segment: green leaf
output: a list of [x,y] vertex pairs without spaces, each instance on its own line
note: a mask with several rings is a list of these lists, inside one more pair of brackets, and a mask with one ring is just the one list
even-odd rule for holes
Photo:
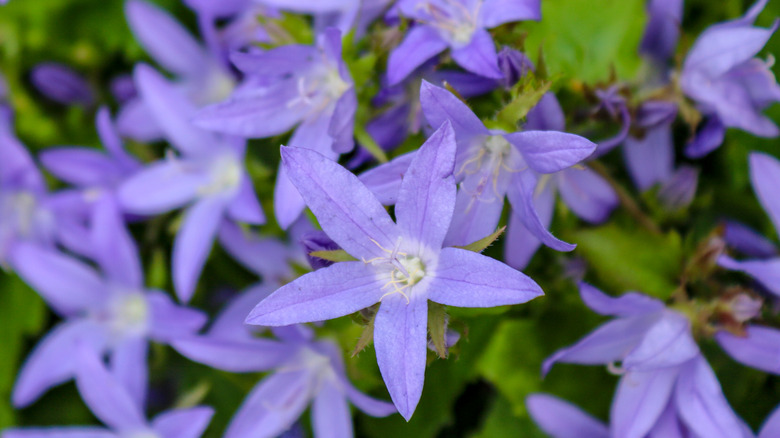
[[443,305],[430,301],[428,303],[428,330],[429,328],[431,338],[435,347],[436,351],[440,358],[445,359],[448,353],[446,344],[447,320],[446,308]]
[[358,123],[355,127],[355,136],[361,146],[367,150],[378,162],[383,163],[388,162],[388,158],[384,151],[367,131],[363,124]]
[[613,66],[620,79],[631,79],[637,71],[641,62],[637,48],[639,44],[645,21],[645,0],[601,0],[596,3],[590,0],[544,0],[542,4],[542,20],[536,23],[526,22],[522,26],[527,32],[526,53],[532,54],[539,53],[540,47],[544,52],[546,69],[551,76],[562,75],[589,83],[608,79]]
[[375,323],[376,313],[374,312],[369,319],[367,324],[364,328],[358,341],[351,355],[353,357],[363,351],[367,346],[373,342],[374,325]]
[[333,262],[339,262],[356,261],[358,260],[343,250],[321,250],[319,251],[313,251],[309,253],[310,256]]
[[683,253],[680,236],[674,232],[670,232],[665,235],[656,235],[641,229],[624,229],[615,224],[610,224],[597,228],[580,230],[572,235],[571,240],[578,244],[577,252],[585,258],[600,280],[606,287],[615,291],[635,290],[649,294],[664,300],[668,298],[677,286],[677,282],[681,272]]
[[505,230],[506,226],[500,228],[493,233],[479,240],[464,246],[455,246],[455,247],[479,253],[483,251],[495,242]]
[[549,90],[552,84],[550,81],[544,81],[538,84],[533,80],[526,82],[517,84],[518,90],[516,97],[499,112],[497,116],[497,121],[500,127],[506,131],[511,132],[516,130],[518,122],[526,116],[527,114]]

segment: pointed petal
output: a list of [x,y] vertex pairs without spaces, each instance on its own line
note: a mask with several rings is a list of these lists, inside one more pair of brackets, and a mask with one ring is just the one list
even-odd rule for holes
[[255,53],[249,53],[237,52],[231,53],[230,58],[231,62],[240,70],[245,73],[253,75],[270,76],[282,76],[295,73],[304,70],[317,59],[318,52],[317,48],[309,45],[291,44],[274,48],[263,52]]
[[767,29],[754,27],[730,27],[711,29],[699,37],[690,50],[683,66],[683,75],[690,71],[696,70],[701,72],[710,78],[715,78],[725,73],[732,68],[754,57],[766,44],[776,28]]
[[[283,242],[275,238],[264,238],[256,234],[243,229],[235,224],[225,220],[220,228],[219,235],[219,240],[222,246],[232,257],[246,268],[262,277],[266,281],[274,281],[284,277],[293,277],[288,261],[291,257],[288,249]],[[251,306],[241,318],[241,323],[251,308]]]
[[629,372],[621,378],[613,401],[610,413],[612,436],[630,438],[642,438],[649,432],[664,410],[665,406],[669,403],[675,383],[678,379],[679,371],[678,367],[661,368],[651,372]]
[[202,311],[187,307],[177,305],[166,293],[155,291],[150,291],[146,295],[150,313],[149,332],[149,337],[160,343],[168,343],[176,339],[187,337],[199,331],[206,323],[208,319],[207,315]]
[[591,223],[600,223],[606,220],[619,203],[619,199],[614,189],[597,173],[587,168],[575,168],[567,169],[558,174],[558,187],[561,197],[566,205],[579,217]]
[[565,127],[565,116],[561,107],[554,93],[548,92],[540,99],[536,106],[531,109],[526,116],[526,123],[524,129],[534,131],[564,131]]
[[427,352],[427,301],[420,297],[412,297],[409,303],[398,293],[386,296],[379,309],[375,319],[374,342],[379,369],[394,403],[401,415],[409,421],[420,399],[423,387]]
[[728,245],[738,251],[750,257],[759,258],[770,258],[778,255],[778,250],[773,242],[747,226],[739,222],[733,221],[726,221],[725,228],[724,238]]
[[57,326],[42,339],[26,359],[17,378],[13,391],[12,400],[15,407],[23,407],[29,405],[50,388],[68,380],[74,376],[76,363],[73,352],[77,344],[83,341],[98,351],[102,351],[105,340],[99,327],[90,321],[82,319],[75,319],[66,321]]
[[39,156],[44,167],[59,179],[76,186],[104,186],[113,181],[120,170],[109,156],[97,150],[79,147],[61,147],[44,150]]
[[624,142],[623,151],[627,167],[637,188],[643,192],[655,184],[664,182],[671,177],[674,167],[674,147],[670,123],[652,129],[647,130],[643,139],[637,139],[629,135]]
[[434,276],[429,287],[428,298],[432,301],[447,305],[461,307],[491,307],[524,303],[543,294],[541,288],[532,280],[524,274],[492,258],[467,250],[456,248],[444,248],[441,252]]
[[96,117],[96,126],[100,140],[104,147],[112,157],[120,161],[123,165],[128,167],[133,166],[141,166],[138,162],[124,150],[123,143],[112,120],[110,110],[104,106],[98,110]]
[[735,360],[747,366],[771,373],[780,375],[780,331],[772,328],[751,325],[746,328],[746,336],[737,336],[724,331],[716,333],[715,338],[721,347]]
[[193,124],[192,120],[197,111],[196,107],[188,101],[185,95],[158,72],[148,65],[140,64],[135,67],[134,78],[144,103],[155,118],[158,125],[170,142],[180,151],[185,154],[198,155],[206,154],[215,147],[218,142],[214,134],[203,130]]
[[647,332],[642,340],[623,361],[622,367],[629,370],[647,371],[679,365],[699,354],[698,346],[692,336],[690,322],[686,317],[674,311],[666,310],[663,315]]
[[189,338],[179,338],[171,344],[178,352],[189,359],[221,370],[238,373],[266,371],[279,366],[290,359],[296,352],[294,346],[281,343],[273,340],[260,338],[241,340],[222,339],[208,336],[193,336]]
[[146,425],[146,421],[141,411],[125,388],[108,371],[95,352],[86,349],[83,344],[77,348],[75,353],[78,361],[76,376],[76,384],[83,400],[94,414],[105,424],[116,430],[130,430],[144,428]]
[[419,244],[418,254],[424,247],[435,250],[440,248],[450,225],[455,205],[456,186],[453,174],[456,148],[455,137],[451,124],[447,121],[420,147],[404,176],[395,210],[396,218],[399,230],[406,237]]
[[384,284],[378,277],[376,268],[372,265],[361,262],[341,262],[307,274],[280,288],[257,305],[246,319],[248,324],[278,326],[306,322],[322,321],[347,315],[375,304],[385,292],[382,288]]
[[249,394],[228,426],[224,438],[273,438],[290,428],[298,417],[302,414],[312,396],[311,392],[314,381],[314,377],[309,370],[297,370],[299,371],[278,372],[263,379]]
[[214,409],[201,406],[188,409],[178,409],[165,412],[159,415],[153,420],[152,425],[153,430],[163,438],[200,438],[207,427],[214,413]]
[[211,250],[218,228],[223,219],[226,204],[224,199],[217,197],[205,197],[194,204],[186,213],[180,230],[175,239],[173,249],[173,281],[177,296],[183,302],[188,302],[194,293],[199,276]]
[[208,332],[208,337],[216,339],[241,340],[254,339],[253,332],[255,328],[246,324],[245,320],[247,316],[256,305],[272,293],[276,287],[273,282],[256,284],[232,299],[220,312],[210,325]]
[[171,72],[184,76],[197,74],[208,61],[206,52],[184,27],[165,11],[144,1],[132,0],[126,3],[125,7],[127,19],[133,34],[148,53],[161,65]]
[[682,367],[675,392],[675,400],[678,407],[678,414],[693,435],[702,437],[723,438],[744,436],[741,421],[732,410],[724,396],[716,376],[702,355]]
[[277,174],[277,178],[274,190],[274,211],[278,224],[284,229],[289,228],[301,215],[306,207],[306,203],[297,188],[289,178],[285,169],[284,163],[280,163]]
[[506,23],[525,20],[533,20],[537,21],[541,19],[541,2],[537,0],[487,0],[480,9],[478,20],[480,27],[488,28],[492,28],[500,25]]
[[590,309],[602,315],[619,316],[623,317],[643,315],[659,311],[665,308],[663,302],[645,295],[633,292],[626,293],[617,297],[613,297],[606,294],[594,287],[586,283],[580,283],[580,294],[583,301]]
[[134,402],[139,410],[143,410],[146,404],[146,393],[148,385],[148,371],[147,362],[148,340],[144,338],[134,338],[125,340],[118,345],[114,347],[110,356],[110,362],[111,372],[127,392]]
[[136,95],[126,102],[119,108],[116,121],[118,132],[123,136],[141,142],[152,142],[162,139],[163,133],[149,108],[140,96]]
[[397,201],[403,177],[407,170],[416,152],[411,152],[395,158],[387,163],[386,162],[364,172],[359,176],[359,180],[370,190],[383,205],[394,205]]
[[488,78],[499,79],[503,78],[503,74],[498,67],[498,57],[493,40],[489,32],[484,29],[477,29],[472,36],[471,41],[465,46],[451,49],[451,55],[455,62],[466,70]]
[[260,225],[265,223],[265,217],[250,177],[245,172],[242,176],[238,192],[228,205],[227,214],[231,219],[238,222],[242,222],[254,225]]
[[590,365],[607,364],[621,360],[634,349],[637,344],[641,342],[647,331],[658,319],[654,314],[640,317],[622,318],[612,320],[602,325],[572,346],[559,350],[544,361],[542,369],[543,374],[547,374],[554,364],[558,362]]
[[190,171],[186,169],[187,164],[174,159],[161,161],[152,164],[123,183],[118,190],[118,199],[124,210],[130,213],[142,215],[155,215],[181,207],[193,200],[198,194],[200,188],[208,182],[205,174]]
[[345,388],[346,394],[350,402],[356,407],[365,413],[374,417],[385,417],[397,412],[396,407],[391,403],[368,396],[357,389],[348,382],[346,378],[344,378],[342,384]]
[[336,103],[330,122],[328,130],[328,136],[333,139],[333,150],[337,153],[346,153],[351,151],[354,147],[354,134],[355,116],[357,109],[357,98],[354,88],[350,88],[342,94]]
[[722,121],[718,117],[713,115],[708,118],[704,125],[696,134],[693,140],[686,145],[685,150],[685,155],[689,158],[699,158],[704,156],[718,147],[723,143],[725,135],[726,129]]
[[390,53],[387,70],[388,85],[390,86],[398,84],[428,60],[446,49],[447,45],[434,28],[423,25],[419,25],[413,27],[407,34],[403,41]]
[[94,252],[94,259],[100,265],[105,277],[121,285],[132,288],[141,288],[143,284],[143,274],[139,255],[135,242],[126,227],[121,213],[114,197],[110,196],[103,196],[94,205],[92,210],[91,231],[91,240]]
[[552,396],[544,394],[531,394],[526,399],[526,403],[529,413],[532,418],[542,430],[553,438],[609,438],[609,432],[606,425],[569,403]]
[[[482,200],[479,193],[475,193],[461,186],[457,193],[452,221],[444,241],[444,246],[464,246],[483,238],[494,232],[498,225],[504,205],[504,198],[494,199],[488,201]],[[480,174],[467,175],[467,180],[472,177],[481,178]],[[471,181],[466,181],[465,184]]]
[[762,206],[769,216],[775,226],[775,230],[780,230],[780,197],[777,196],[777,188],[780,187],[780,161],[773,157],[763,153],[753,152],[749,157],[751,183],[756,194]]
[[718,265],[726,269],[737,270],[741,271],[751,276],[759,282],[773,294],[780,295],[780,258],[776,257],[771,259],[761,260],[756,260],[738,261],[722,254],[718,259]]
[[334,438],[349,437],[353,436],[352,418],[345,394],[342,391],[336,384],[336,380],[325,380],[315,397],[312,407],[312,428],[317,438]]
[[592,154],[596,148],[596,144],[580,136],[556,131],[523,131],[504,135],[505,139],[519,149],[529,167],[540,173],[551,173],[559,171],[578,163]]
[[64,315],[73,315],[90,308],[103,301],[106,287],[102,280],[92,268],[78,260],[51,249],[47,249],[31,244],[19,243],[14,246],[10,259],[11,264],[18,275],[42,296],[49,305],[57,312]]
[[490,133],[481,121],[466,104],[447,90],[423,80],[421,84],[420,99],[424,114],[430,125],[434,127],[439,127],[445,122],[449,120],[452,124],[458,142],[466,142],[477,135],[490,135]]
[[507,191],[507,197],[512,206],[513,212],[528,230],[541,241],[546,245],[558,251],[572,251],[577,245],[567,243],[556,238],[550,233],[542,223],[535,209],[534,200],[534,193],[536,189],[537,179],[535,175],[529,171],[523,171],[515,175]]
[[[524,269],[540,246],[542,242],[530,231],[526,227],[517,213],[510,211],[505,244],[505,262],[510,266],[516,269]],[[555,204],[555,194],[552,184],[544,184],[544,189],[535,191],[533,197],[533,206],[542,227],[548,229],[552,221]]]
[[283,147],[281,151],[284,166],[289,178],[296,186],[309,207],[319,221],[322,228],[332,239],[353,256],[372,258],[386,255],[382,248],[388,249],[394,247],[400,234],[397,228],[383,207],[373,195],[352,173],[326,157],[316,152],[301,148]]
[[31,428],[7,429],[2,432],[2,438],[120,438],[119,436],[103,428],[93,427],[51,427],[49,428]]

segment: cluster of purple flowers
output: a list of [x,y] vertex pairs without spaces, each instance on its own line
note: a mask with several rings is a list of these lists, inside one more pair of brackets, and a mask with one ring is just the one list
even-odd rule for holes
[[[684,153],[698,159],[721,145],[727,127],[766,137],[779,136],[778,128],[761,110],[780,99],[780,89],[766,62],[755,57],[776,30],[752,26],[767,0],[760,0],[741,18],[710,27],[694,42],[677,72],[668,64],[677,44],[682,11],[681,0],[649,1],[649,25],[641,47],[655,73],[638,86],[653,98],[629,100],[619,86],[595,90],[598,111],[621,123],[617,136],[596,142],[566,131],[566,116],[554,92],[541,85],[545,78],[521,51],[497,48],[489,30],[511,22],[542,19],[540,0],[277,0],[185,1],[196,12],[202,43],[165,11],[143,0],[128,0],[124,6],[131,31],[156,65],[136,64],[131,76],[117,77],[111,86],[120,107],[114,116],[106,106],[96,110],[96,128],[104,149],[68,146],[45,149],[36,160],[67,187],[51,193],[34,158],[15,136],[6,87],[0,83],[0,263],[26,281],[61,319],[32,351],[19,373],[12,396],[15,407],[28,406],[53,387],[73,379],[85,403],[108,428],[10,429],[1,437],[199,437],[214,414],[209,407],[177,408],[146,421],[149,342],[168,345],[190,360],[233,373],[266,372],[235,414],[224,437],[276,437],[294,426],[310,404],[315,437],[353,436],[349,403],[372,417],[399,414],[409,421],[421,397],[429,351],[458,340],[430,318],[431,306],[488,307],[521,304],[543,295],[542,288],[522,272],[542,244],[562,252],[576,249],[550,232],[558,194],[568,210],[590,225],[605,222],[622,201],[614,182],[590,162],[621,144],[627,169],[639,191],[655,190],[662,205],[671,212],[688,206],[696,193],[698,170],[686,165],[675,168],[672,126],[683,109],[703,120]],[[696,341],[711,336],[738,363],[780,375],[780,330],[749,322],[758,316],[763,303],[747,293],[716,300],[718,315],[728,315],[728,324],[701,317],[699,302],[681,299],[671,304],[633,292],[614,298],[582,282],[581,298],[594,312],[615,317],[572,346],[558,351],[544,363],[545,375],[554,363],[603,364],[620,375],[608,426],[551,395],[537,394],[528,398],[528,410],[542,429],[554,437],[751,437],[755,435],[732,410]],[[307,325],[356,313],[368,316],[378,367],[392,403],[369,397],[350,383],[340,346]],[[198,282],[215,242],[262,280],[231,300],[215,319],[186,303],[203,290]],[[136,240],[127,228],[177,210],[170,265],[174,295],[147,286]],[[737,225],[729,226],[728,243],[755,259],[740,261],[721,253],[717,265],[751,275],[772,294],[780,295],[780,261],[773,246]],[[251,140],[286,136],[273,192],[273,216],[288,238],[263,237],[256,229],[270,220],[261,206],[272,194],[256,192],[246,157]],[[363,100],[351,46],[377,23],[406,31],[388,51],[386,72],[375,79],[378,92]],[[98,97],[87,81],[66,66],[46,62],[31,72],[31,82],[52,101],[94,108]],[[750,178],[759,200],[780,232],[780,162],[767,154],[750,155]],[[314,35],[311,45],[263,25],[291,13],[311,15]],[[513,98],[497,115],[479,117],[466,99],[499,89]],[[124,148],[127,141],[169,144],[164,156],[145,162]],[[509,204],[503,262],[480,253],[497,238],[507,198]],[[763,425],[759,438],[780,437],[780,412]],[[382,158],[423,133],[423,144],[388,161]]]

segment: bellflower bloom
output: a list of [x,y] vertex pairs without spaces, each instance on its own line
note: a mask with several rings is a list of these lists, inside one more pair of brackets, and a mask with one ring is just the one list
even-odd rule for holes
[[[341,35],[337,28],[329,28],[319,36],[317,46],[291,45],[280,47],[262,53],[234,54],[233,60],[237,67],[248,75],[248,79],[227,101],[203,109],[196,118],[196,125],[215,131],[252,138],[270,137],[284,133],[298,125],[289,142],[292,146],[310,148],[335,160],[339,154],[350,151],[353,147],[354,116],[357,106],[356,96],[351,78],[341,53]],[[276,218],[282,227],[286,228],[298,218],[305,207],[303,200],[287,177],[284,168],[280,166],[274,196]]]
[[210,407],[199,407],[172,410],[158,415],[151,422],[146,419],[143,412],[143,406],[139,406],[124,386],[108,371],[95,352],[78,343],[73,345],[67,353],[76,365],[76,384],[82,399],[99,420],[109,427],[106,429],[92,426],[78,427],[20,428],[8,429],[2,432],[2,438],[126,438],[199,438],[208,425],[214,412]]
[[543,294],[538,285],[525,275],[495,260],[473,252],[453,247],[442,248],[455,208],[455,182],[452,176],[456,154],[455,133],[450,123],[446,121],[417,152],[404,176],[395,210],[397,224],[393,221],[377,199],[354,175],[328,158],[308,149],[283,147],[281,152],[285,169],[326,233],[344,250],[361,261],[341,262],[305,275],[282,287],[258,304],[246,320],[252,324],[276,326],[337,318],[380,303],[374,326],[374,340],[379,368],[394,403],[404,418],[410,419],[422,393],[427,351],[427,300],[458,307],[488,307],[522,303]]
[[174,346],[180,353],[193,360],[231,372],[258,372],[276,368],[275,372],[265,378],[253,389],[228,426],[225,438],[262,437],[274,437],[292,427],[311,401],[312,405],[312,420],[315,436],[320,438],[332,436],[352,437],[352,422],[347,400],[371,416],[386,416],[396,411],[393,405],[366,396],[353,387],[347,378],[338,347],[330,341],[314,340],[312,331],[304,326],[279,327],[273,331],[279,340],[254,337],[255,327],[243,324],[243,319],[257,302],[270,294],[276,286],[270,285],[254,286],[230,303],[215,321],[207,334],[177,341]]
[[79,147],[62,147],[45,149],[39,156],[44,167],[59,179],[74,186],[76,188],[58,193],[63,212],[58,219],[61,230],[61,241],[68,249],[92,258],[90,243],[85,236],[89,233],[88,224],[98,200],[105,196],[116,198],[116,191],[121,182],[141,169],[142,165],[137,159],[125,151],[121,140],[114,126],[108,108],[101,108],[98,112],[96,118],[97,131],[106,152],[102,152],[93,148]]
[[416,21],[400,45],[391,52],[388,62],[388,77],[390,85],[398,83],[426,61],[448,48],[452,57],[458,65],[471,72],[490,78],[500,79],[504,76],[499,68],[496,50],[491,36],[487,30],[505,23],[523,20],[541,20],[540,0],[399,0],[397,6],[401,14]]
[[[751,183],[761,205],[768,214],[776,230],[780,230],[780,197],[777,190],[780,183],[780,161],[773,157],[762,153],[752,152],[749,157]],[[774,253],[768,258],[752,260],[738,261],[726,255],[721,255],[717,263],[723,268],[742,271],[754,278],[771,293],[780,296],[780,259]]]
[[197,110],[174,86],[148,65],[138,65],[135,71],[135,78],[145,104],[156,118],[158,124],[180,155],[171,155],[166,159],[152,164],[123,183],[119,189],[118,196],[124,210],[130,213],[147,216],[154,215],[188,206],[183,222],[174,243],[172,268],[174,284],[178,298],[186,302],[192,297],[201,271],[220,226],[226,219],[260,225],[265,219],[251,181],[244,168],[245,141],[236,138],[218,135],[197,128],[189,122]]
[[647,10],[649,19],[640,44],[640,52],[651,57],[655,62],[665,63],[673,56],[679,39],[680,30],[683,12],[683,0],[649,0]]
[[780,89],[766,61],[753,57],[763,48],[778,26],[778,19],[770,29],[755,27],[753,23],[768,1],[759,0],[741,18],[712,26],[704,32],[693,45],[684,62],[680,78],[680,85],[684,93],[698,104],[701,110],[709,119],[694,140],[686,148],[686,155],[693,158],[704,156],[719,146],[726,128],[736,127],[761,137],[777,137],[780,132],[775,124],[761,113],[763,109],[780,100]]
[[68,66],[59,63],[51,62],[47,62],[36,65],[31,73],[31,82],[44,96],[56,102],[68,105],[72,104],[76,104],[84,106],[89,106],[93,104],[95,99],[94,94],[88,82],[80,75]]
[[318,0],[254,0],[259,3],[271,7],[296,13],[314,15],[315,32],[319,33],[328,27],[335,27],[345,34],[354,28],[356,32],[355,36],[360,39],[372,22],[378,18],[396,0],[330,0],[326,1]]
[[[125,5],[127,20],[133,33],[140,44],[157,63],[176,77],[175,84],[193,105],[200,107],[222,100],[234,89],[236,80],[220,56],[202,45],[180,24],[167,12],[143,0],[130,0]],[[152,141],[160,139],[165,132],[159,125],[155,114],[141,98],[127,101],[119,111],[117,122],[118,128],[121,134],[139,141]]]
[[[515,222],[510,222],[510,227],[523,226],[541,241],[554,249],[565,251],[572,250],[575,246],[556,239],[547,229],[537,209],[535,192],[545,190],[544,183],[540,181],[585,159],[595,150],[596,145],[580,136],[556,131],[532,130],[510,133],[489,130],[464,103],[448,91],[424,82],[420,93],[423,111],[431,126],[436,126],[447,120],[451,120],[455,130],[458,147],[455,171],[455,177],[460,183],[452,226],[447,234],[446,243],[452,245],[465,245],[488,235],[497,228],[506,195],[511,205]],[[551,217],[554,194],[551,190],[548,197]],[[510,238],[506,244],[512,247],[516,243]]]
[[78,343],[82,343],[97,354],[109,353],[113,371],[124,384],[139,406],[143,405],[147,383],[146,359],[148,340],[164,343],[196,331],[207,321],[201,312],[175,305],[165,292],[144,289],[141,265],[134,242],[124,225],[111,198],[104,198],[99,201],[91,228],[90,240],[100,272],[78,260],[54,250],[27,243],[19,244],[13,253],[12,263],[18,275],[39,293],[54,311],[65,319],[43,338],[27,359],[20,372],[12,397],[14,405],[19,407],[28,405],[53,386],[68,380],[74,375],[76,364],[73,348]]

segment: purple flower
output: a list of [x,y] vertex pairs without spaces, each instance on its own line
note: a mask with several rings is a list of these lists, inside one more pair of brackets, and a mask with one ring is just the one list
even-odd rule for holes
[[741,18],[712,26],[697,39],[684,61],[680,79],[680,85],[684,93],[696,102],[704,114],[710,118],[695,140],[685,150],[689,157],[702,157],[720,145],[725,128],[736,127],[761,137],[774,137],[780,134],[776,125],[760,112],[766,107],[780,100],[780,89],[767,63],[754,57],[765,45],[778,26],[778,21],[769,29],[754,27],[753,23],[768,1],[759,0]]
[[678,42],[683,12],[683,0],[649,0],[647,7],[649,18],[640,46],[640,52],[648,55],[658,62],[664,63],[673,56]]
[[115,376],[108,371],[95,352],[79,343],[74,343],[67,352],[68,362],[73,362],[76,370],[76,384],[82,398],[90,409],[108,428],[90,427],[72,427],[27,428],[7,429],[2,432],[2,438],[113,438],[136,437],[175,438],[198,438],[203,434],[214,412],[210,407],[198,407],[168,411],[158,415],[150,422],[144,416],[143,409]]
[[93,104],[95,99],[93,91],[87,81],[80,75],[68,66],[59,63],[49,62],[37,64],[31,74],[31,80],[33,84],[43,95],[52,100],[66,105],[75,104],[85,106],[89,106]]
[[205,315],[195,310],[176,306],[164,292],[144,289],[140,260],[132,238],[125,228],[112,199],[107,197],[101,199],[96,206],[89,240],[95,260],[101,269],[100,273],[85,263],[54,250],[27,243],[18,244],[12,254],[12,265],[18,274],[40,294],[53,310],[65,319],[38,344],[26,361],[18,377],[12,398],[15,406],[27,406],[51,387],[70,379],[75,371],[76,364],[73,349],[77,343],[83,343],[97,354],[108,353],[111,358],[112,369],[139,405],[143,404],[146,388],[146,357],[148,340],[165,343],[198,330],[206,321]]
[[225,438],[262,437],[274,437],[293,426],[310,402],[312,403],[312,422],[316,437],[336,436],[352,437],[352,423],[347,400],[371,416],[386,416],[396,411],[393,405],[366,396],[353,387],[346,376],[343,361],[335,344],[329,341],[314,340],[312,331],[303,326],[295,326],[275,328],[274,333],[280,340],[254,337],[256,327],[244,325],[243,320],[255,304],[273,291],[273,287],[260,285],[253,287],[230,303],[215,321],[207,334],[177,341],[173,345],[180,353],[191,359],[219,369],[235,372],[255,372],[276,369],[253,389],[228,426]]
[[523,20],[539,20],[541,16],[540,0],[399,0],[397,6],[403,15],[417,21],[408,33],[402,43],[391,52],[388,63],[388,77],[390,85],[398,83],[426,61],[448,48],[454,61],[468,71],[490,78],[500,79],[504,76],[498,65],[498,59],[492,38],[487,30],[505,23]]
[[320,32],[328,27],[335,27],[345,34],[354,28],[356,32],[356,37],[360,38],[365,32],[370,24],[380,16],[396,0],[270,0],[256,0],[257,2],[267,6],[296,13],[309,14],[314,15],[315,32]]
[[[201,107],[224,99],[235,88],[235,78],[218,54],[202,46],[187,30],[165,11],[143,0],[130,0],[125,5],[127,20],[134,35],[144,49],[162,67],[175,75],[177,87],[195,107]],[[139,141],[152,141],[160,139],[163,134],[154,113],[141,98],[128,100],[119,111],[117,122],[120,133]]]
[[174,242],[173,255],[173,279],[177,297],[186,302],[192,297],[201,271],[220,226],[226,219],[253,224],[262,224],[265,219],[251,181],[244,168],[243,160],[245,149],[244,141],[234,137],[217,135],[197,128],[189,122],[197,110],[175,87],[149,66],[139,64],[135,71],[135,79],[144,102],[155,117],[159,126],[180,155],[170,154],[167,159],[153,163],[123,183],[118,192],[120,202],[125,211],[139,215],[150,216],[188,206],[183,222]]
[[[210,130],[253,138],[270,137],[284,133],[298,125],[288,144],[308,148],[334,159],[353,148],[354,117],[357,103],[352,81],[341,54],[341,34],[336,28],[330,28],[318,37],[318,46],[291,45],[280,47],[261,53],[235,54],[232,61],[249,76],[228,101],[205,108],[197,115],[196,124]],[[276,218],[284,229],[298,218],[305,207],[302,199],[285,174],[284,168],[280,167],[274,194]]]
[[[780,198],[776,189],[780,186],[780,161],[773,157],[762,153],[752,152],[749,157],[751,183],[760,203],[769,216],[776,229],[780,231]],[[770,258],[742,261],[738,261],[726,255],[722,255],[718,260],[718,264],[726,269],[739,270],[753,277],[770,292],[776,295],[780,295],[780,259],[769,253]],[[745,235],[740,233],[736,238],[753,247],[754,238],[748,237],[740,237]],[[732,240],[735,238],[732,232]]]
[[455,182],[452,176],[456,149],[453,127],[446,121],[417,152],[404,176],[395,210],[397,224],[393,221],[377,199],[356,177],[339,165],[314,151],[291,147],[281,148],[284,168],[327,234],[342,248],[360,261],[338,263],[303,276],[279,289],[257,305],[247,319],[248,323],[275,326],[337,318],[380,303],[375,323],[374,338],[379,368],[395,404],[406,420],[411,417],[422,393],[427,349],[427,300],[462,307],[487,307],[522,303],[543,294],[538,285],[521,273],[493,259],[463,249],[442,247],[455,207]]
[[745,333],[740,336],[724,331],[716,333],[715,338],[721,347],[735,360],[747,366],[775,374],[780,374],[780,338],[780,331],[772,328],[753,325],[748,325],[745,329]]

